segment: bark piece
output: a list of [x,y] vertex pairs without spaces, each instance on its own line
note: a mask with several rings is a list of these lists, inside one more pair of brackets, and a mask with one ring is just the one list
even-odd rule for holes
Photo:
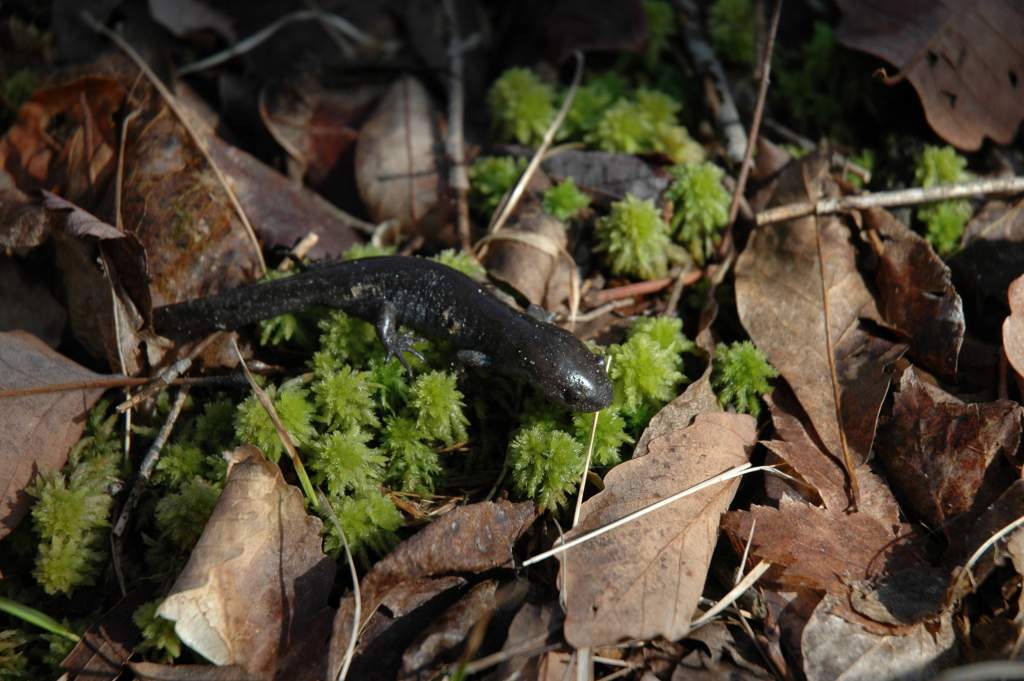
[[[560,554],[562,594],[566,601],[565,637],[575,647],[591,647],[631,639],[646,639],[661,635],[673,641],[685,634],[701,594],[718,533],[719,518],[731,501],[739,482],[735,478],[685,498]],[[726,413],[699,414],[692,425],[651,440],[648,454],[620,464],[607,475],[604,490],[584,503],[579,524],[565,536],[569,539],[597,528],[746,461],[756,438],[754,419],[746,415]]]

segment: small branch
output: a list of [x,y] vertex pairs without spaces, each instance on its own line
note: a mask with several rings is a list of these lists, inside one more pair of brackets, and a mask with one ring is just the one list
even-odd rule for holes
[[691,623],[690,631],[695,630],[706,624],[731,605],[745,592],[771,567],[770,563],[762,560],[721,599],[710,609],[699,618]]
[[601,290],[587,295],[585,302],[591,306],[599,306],[609,302],[658,292],[670,286],[676,279],[671,276],[645,281],[635,282],[630,284]]
[[966,562],[964,566],[963,571],[957,578],[958,583],[963,574],[966,574],[974,587],[977,588],[971,571],[974,566],[982,556],[986,552],[1000,540],[1018,528],[1024,525],[1024,516],[1021,516],[1004,526],[987,539],[970,557]]
[[756,222],[759,226],[812,215],[823,215],[877,207],[908,206],[945,200],[997,194],[1014,194],[1024,192],[1024,177],[987,179],[961,183],[870,193],[817,201],[796,203],[765,210],[757,214]]
[[123,535],[129,521],[131,513],[145,489],[150,479],[163,447],[170,435],[188,396],[188,387],[183,387],[179,392],[161,429],[143,459],[137,477],[115,524],[112,532],[115,538],[120,539]]
[[699,11],[693,0],[677,0],[676,5],[686,17],[682,22],[684,45],[696,70],[710,80],[718,96],[719,101],[715,111],[716,123],[725,139],[725,154],[733,162],[740,162],[747,146],[747,137],[736,106],[731,94],[731,89],[722,66],[703,33],[699,20]]
[[464,140],[464,53],[465,47],[461,41],[455,0],[444,0],[444,8],[449,26],[449,81],[447,153],[450,166],[449,184],[455,193],[456,202],[457,232],[464,251],[471,254],[471,241],[469,211],[469,194],[470,186],[465,163]]
[[209,346],[215,339],[224,336],[227,332],[215,332],[194,345],[185,357],[172,363],[157,376],[150,379],[149,383],[142,388],[139,392],[127,399],[116,407],[118,414],[132,408],[161,391],[171,384],[190,368],[195,358]]

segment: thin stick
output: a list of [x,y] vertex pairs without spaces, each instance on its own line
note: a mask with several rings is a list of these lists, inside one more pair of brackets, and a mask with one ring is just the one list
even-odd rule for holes
[[[475,674],[519,656],[533,657],[561,648],[561,643],[545,644],[550,633],[545,633],[533,637],[508,649],[504,649],[473,661],[463,666],[462,671],[467,675]],[[454,672],[455,665],[451,668]]]
[[771,566],[769,562],[762,560],[743,577],[722,599],[695,621],[691,622],[690,631],[694,631],[712,620],[720,613],[731,605],[757,581]]
[[143,459],[138,474],[131,490],[123,506],[113,529],[113,536],[119,539],[123,536],[132,512],[134,508],[145,489],[150,479],[163,447],[170,435],[188,396],[188,387],[184,387],[179,390],[176,398],[164,423]]
[[[590,469],[595,442],[597,427],[601,412],[601,410],[593,413],[592,427],[588,441],[586,456],[580,482],[572,523],[572,527],[576,527],[579,521],[587,477]],[[609,371],[613,357],[610,355],[606,358],[605,365],[605,373]]]
[[990,537],[973,553],[965,564],[963,572],[967,574],[973,586],[976,586],[971,570],[985,552],[994,545],[1001,539],[1012,532],[1019,527],[1024,526],[1024,516],[1020,516],[1013,521],[1003,527]]
[[[366,45],[375,45],[375,40],[342,17],[316,9],[299,10],[284,16],[257,32],[245,38],[229,48],[176,70],[180,76],[207,69],[250,51],[271,37],[278,31],[289,23],[312,20],[335,29],[348,38],[359,44]],[[389,50],[391,43],[384,43],[382,47]]]
[[455,193],[456,201],[457,230],[464,252],[471,253],[471,241],[469,211],[469,194],[470,186],[465,164],[464,139],[464,46],[460,39],[458,16],[454,0],[444,0],[444,9],[449,26],[449,45],[448,49],[449,71],[448,126],[447,153],[450,166],[449,183]]
[[166,103],[192,138],[218,179],[241,222],[254,251],[261,276],[266,273],[266,266],[258,239],[252,226],[238,199],[218,165],[214,160],[204,140],[195,128],[178,103],[176,98],[151,69],[138,53],[121,37],[96,20],[88,11],[83,11],[80,16],[84,23],[116,44],[146,76],[149,81],[158,91]]
[[952,199],[999,194],[1013,194],[1024,192],[1024,177],[1013,177],[977,180],[968,182],[872,193],[825,199],[815,202],[803,202],[780,206],[757,213],[756,222],[759,226],[811,215],[823,215],[875,207],[907,206]]
[[595,538],[657,510],[673,503],[678,500],[696,493],[710,487],[744,475],[762,470],[774,470],[774,466],[762,466],[754,467],[749,463],[744,463],[655,502],[615,520],[608,524],[581,535],[525,560],[522,564],[523,568],[561,553],[573,547]]
[[575,316],[575,323],[585,323],[591,321],[617,309],[627,307],[633,305],[636,301],[632,298],[625,298],[627,299],[614,300],[606,304],[590,310],[588,312]]
[[705,274],[704,270],[700,269],[695,269],[689,270],[685,269],[680,272],[673,285],[665,310],[665,314],[671,316],[677,316],[679,302],[683,291],[685,287],[690,286],[698,282]]
[[347,645],[341,668],[337,677],[337,681],[344,681],[348,673],[358,640],[360,628],[362,606],[360,585],[357,571],[349,545],[339,520],[329,500],[323,492],[318,490],[318,496],[322,508],[337,531],[346,555],[346,560],[349,567],[353,588],[353,623],[349,641]]
[[[604,289],[587,295],[587,304],[594,306],[598,306],[611,301],[659,292],[672,284],[677,279],[671,276],[651,280],[638,282],[616,287]],[[682,272],[679,277],[685,276],[686,272]]]
[[132,396],[117,406],[116,411],[120,413],[132,408],[164,389],[177,379],[190,368],[193,361],[206,347],[219,337],[223,337],[227,333],[219,331],[196,343],[186,356],[170,365],[157,376],[149,379],[149,383]]
[[730,205],[728,223],[729,229],[723,243],[727,240],[731,241],[731,228],[735,221],[739,208],[740,198],[744,192],[752,164],[769,85],[771,68],[771,60],[782,8],[783,0],[776,0],[763,53],[761,57],[760,76],[758,94],[743,159]]
[[834,354],[834,350],[831,332],[831,322],[829,308],[828,286],[826,282],[824,258],[821,235],[822,225],[814,224],[817,256],[819,267],[821,295],[825,336],[825,345],[830,373],[830,380],[834,401],[835,414],[839,433],[841,453],[849,482],[852,506],[855,510],[859,505],[859,484],[854,465],[847,442],[841,404],[841,396]]

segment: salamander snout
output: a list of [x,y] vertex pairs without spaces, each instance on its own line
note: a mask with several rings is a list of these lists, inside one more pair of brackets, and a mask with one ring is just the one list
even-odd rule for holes
[[600,358],[591,354],[594,361],[576,367],[563,375],[560,388],[561,392],[561,402],[574,411],[587,412],[592,412],[600,410],[610,405],[613,398],[613,391],[611,382]]
[[592,353],[587,346],[570,333],[557,327],[549,327],[546,342],[538,343],[531,347],[533,382],[548,398],[576,412],[591,412],[600,410],[610,405],[613,398],[612,384],[605,369],[602,358]]

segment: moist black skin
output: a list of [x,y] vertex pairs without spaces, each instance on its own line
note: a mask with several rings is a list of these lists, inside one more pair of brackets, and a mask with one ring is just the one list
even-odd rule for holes
[[398,330],[405,325],[430,338],[445,340],[456,348],[459,360],[470,366],[487,368],[531,383],[546,397],[574,411],[591,412],[607,407],[612,401],[612,387],[601,360],[569,332],[511,308],[462,273],[434,261],[413,257],[387,256],[323,265],[287,278],[258,284],[154,310],[154,327],[159,334],[180,342],[220,330],[232,329],[264,319],[318,305],[337,308],[375,324],[378,336],[389,353],[408,366],[403,353],[417,354],[411,347],[413,339]]

